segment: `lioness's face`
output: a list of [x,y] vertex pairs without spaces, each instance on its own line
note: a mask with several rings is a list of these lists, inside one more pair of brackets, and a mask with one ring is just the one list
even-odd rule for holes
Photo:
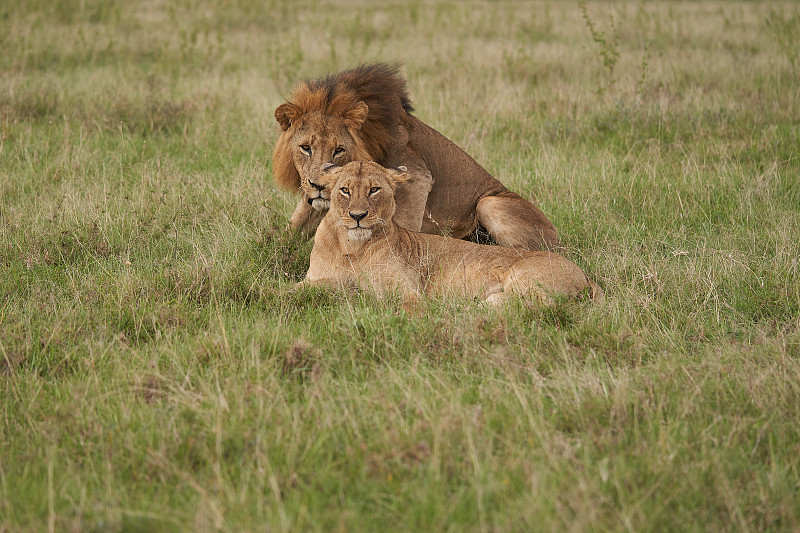
[[371,161],[354,161],[341,168],[327,169],[322,180],[329,184],[335,182],[332,188],[330,204],[332,209],[339,218],[339,223],[347,229],[349,239],[356,242],[365,241],[372,236],[374,229],[391,220],[395,210],[394,192],[395,182],[405,177],[405,170],[387,169]]

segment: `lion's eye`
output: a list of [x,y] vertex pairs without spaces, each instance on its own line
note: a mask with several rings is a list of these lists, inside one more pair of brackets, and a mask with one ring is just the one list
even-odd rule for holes
[[369,194],[372,195],[378,192],[381,188],[379,187],[371,187],[369,191]]
[[349,196],[350,194],[350,193],[349,189],[345,187],[341,187],[340,190],[341,193],[345,196]]
[[311,155],[311,146],[307,144],[303,144],[299,146],[302,151],[307,155]]
[[338,147],[334,150],[333,155],[335,157],[336,157],[341,154],[345,151],[343,147]]

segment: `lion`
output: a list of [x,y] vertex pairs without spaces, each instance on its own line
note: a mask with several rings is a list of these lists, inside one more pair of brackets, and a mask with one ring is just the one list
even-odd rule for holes
[[467,239],[484,229],[501,246],[530,250],[554,249],[560,242],[555,227],[538,207],[509,190],[450,140],[411,114],[413,110],[406,86],[397,66],[373,64],[302,82],[274,112],[280,127],[280,134],[273,153],[273,176],[279,185],[291,191],[300,190],[303,196],[290,218],[290,228],[312,235],[329,205],[329,200],[320,182],[322,166],[327,163],[342,166],[354,160],[372,160],[385,167],[405,166],[409,178],[398,186],[395,199],[397,206],[395,222],[406,229]]
[[317,230],[306,276],[298,285],[315,285],[345,288],[355,285],[370,289],[382,296],[398,290],[407,304],[414,306],[423,295],[438,297],[451,295],[476,299],[496,306],[510,296],[518,296],[533,302],[548,303],[557,297],[573,297],[582,293],[596,300],[603,299],[603,291],[576,265],[561,255],[548,251],[532,251],[485,245],[444,236],[412,232],[396,223],[395,191],[414,177],[405,167],[386,169],[372,161],[355,161],[340,167],[325,165],[317,180],[330,191],[330,208]]

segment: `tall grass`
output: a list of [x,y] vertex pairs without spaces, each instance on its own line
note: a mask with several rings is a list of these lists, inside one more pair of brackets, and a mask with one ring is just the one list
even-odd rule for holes
[[[652,530],[792,531],[800,528],[798,497],[800,393],[800,185],[796,4],[742,2],[469,2],[289,2],[124,2],[105,0],[13,2],[0,5],[0,434],[0,533],[5,531]],[[603,286],[609,298],[602,304],[567,302],[533,310],[513,301],[498,314],[466,301],[427,301],[420,316],[406,316],[398,300],[312,290],[289,291],[306,269],[312,243],[284,229],[296,198],[275,188],[269,158],[278,131],[272,113],[298,80],[370,61],[404,62],[418,117],[454,140],[507,185],[538,203],[558,227],[569,256]]]

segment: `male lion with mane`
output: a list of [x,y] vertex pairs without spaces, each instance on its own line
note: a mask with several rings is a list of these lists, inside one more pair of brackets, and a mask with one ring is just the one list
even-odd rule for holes
[[300,285],[317,285],[341,288],[359,284],[380,294],[397,290],[412,305],[423,295],[472,297],[496,305],[510,295],[547,303],[557,296],[572,297],[584,292],[592,299],[601,299],[604,293],[579,267],[561,255],[547,251],[531,251],[484,245],[448,237],[412,232],[398,225],[394,220],[396,205],[394,200],[396,188],[413,178],[405,167],[387,169],[371,161],[354,161],[342,167],[324,165],[318,182],[330,192],[330,209],[317,230],[311,255],[309,270]]
[[398,187],[396,194],[397,213],[394,220],[406,229],[467,239],[482,227],[501,246],[533,250],[558,247],[558,235],[553,225],[538,207],[509,190],[489,174],[473,159],[447,138],[415,117],[406,86],[397,66],[376,64],[362,66],[325,77],[303,81],[293,92],[287,102],[277,107],[275,114],[281,130],[273,155],[273,174],[277,183],[288,190],[302,190],[303,197],[291,217],[290,227],[312,235],[329,205],[329,199],[320,181],[322,165],[329,163],[341,166],[354,160],[372,160],[385,167],[406,166],[408,179]]

